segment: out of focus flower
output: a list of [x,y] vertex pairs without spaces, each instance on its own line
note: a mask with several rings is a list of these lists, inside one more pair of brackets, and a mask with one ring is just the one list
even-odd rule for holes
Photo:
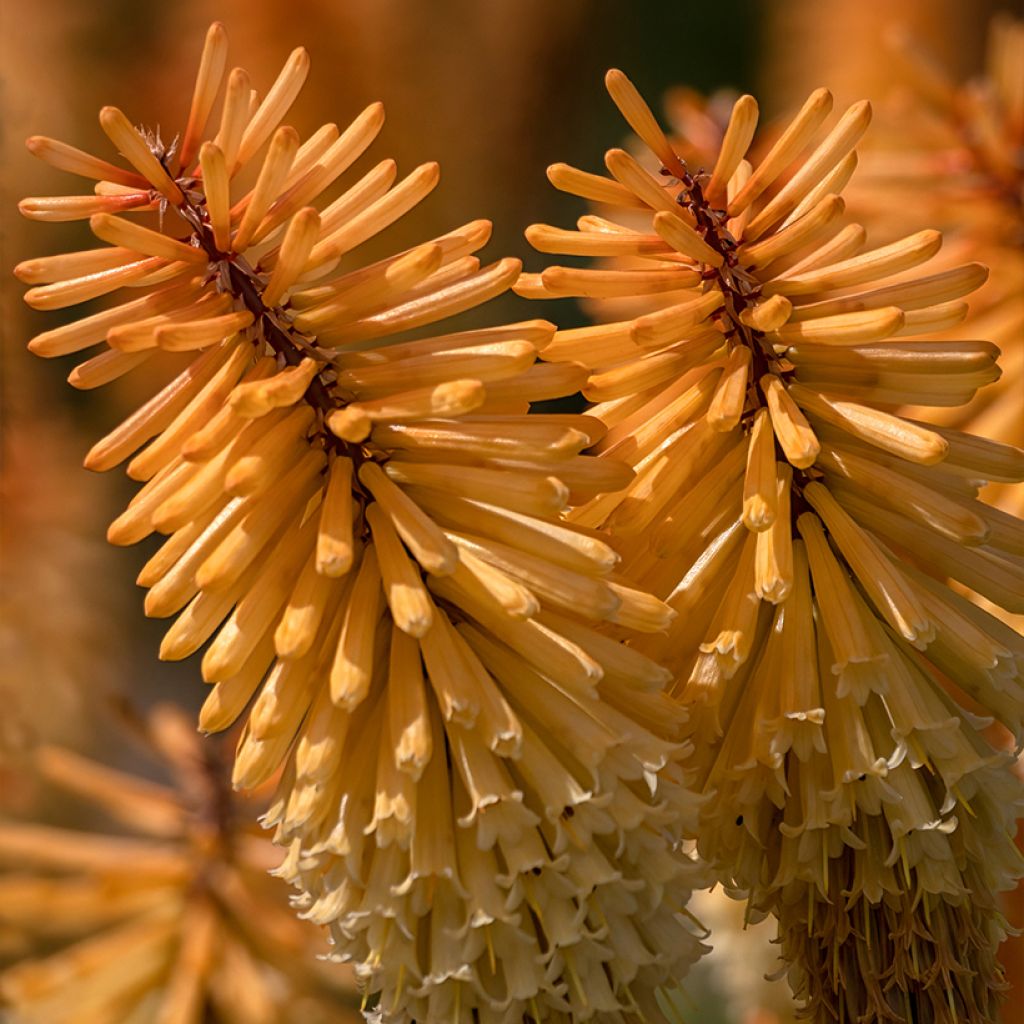
[[[1024,23],[1005,14],[992,20],[985,71],[972,81],[960,85],[906,34],[891,30],[887,39],[894,58],[892,75],[899,84],[880,111],[878,137],[865,154],[864,167],[850,193],[851,210],[875,234],[899,232],[911,218],[922,218],[944,230],[958,258],[981,260],[991,268],[990,278],[974,297],[970,321],[945,333],[949,339],[986,337],[1002,349],[1003,380],[981,392],[966,405],[940,411],[938,421],[1017,445],[1024,445],[1024,197]],[[1020,516],[1024,509],[1021,489],[1001,484],[986,490],[986,499]]]
[[[656,988],[676,980],[701,950],[684,910],[696,869],[679,844],[697,809],[680,768],[682,715],[662,691],[669,673],[602,629],[662,632],[675,613],[615,576],[616,551],[588,530],[559,522],[563,508],[628,483],[628,466],[578,454],[606,432],[592,416],[525,415],[530,401],[572,393],[587,376],[581,365],[535,363],[555,328],[542,320],[394,342],[397,335],[444,320],[506,290],[521,270],[514,259],[480,269],[475,253],[489,238],[490,224],[480,220],[367,267],[348,263],[349,253],[416,205],[437,184],[437,165],[423,165],[395,186],[395,162],[384,159],[321,209],[322,193],[369,147],[384,119],[377,103],[343,131],[326,124],[305,141],[281,122],[305,79],[309,58],[296,49],[264,99],[255,96],[243,69],[230,72],[214,137],[203,141],[226,65],[226,34],[215,24],[207,36],[186,129],[170,144],[106,106],[100,124],[130,166],[116,166],[50,139],[32,138],[29,147],[52,165],[98,180],[94,195],[24,199],[21,211],[43,221],[86,217],[106,248],[24,262],[17,271],[35,308],[61,308],[125,286],[145,289],[139,298],[39,335],[29,346],[43,356],[105,346],[73,372],[73,383],[95,386],[128,371],[160,349],[192,354],[181,374],[90,451],[85,465],[103,471],[129,458],[128,475],[145,484],[107,536],[128,545],[159,531],[170,536],[142,569],[147,614],[178,617],[162,643],[161,658],[182,659],[207,644],[201,670],[213,688],[199,719],[207,732],[225,728],[249,708],[232,775],[236,787],[255,787],[282,770],[279,792],[265,819],[290,851],[280,873],[300,887],[306,916],[330,927],[338,958],[354,962],[368,1001],[389,1019],[572,1020],[655,1012]],[[152,228],[131,219],[145,210],[158,216]]]
[[297,1019],[324,1024],[358,1019],[354,978],[317,963],[315,954],[325,943],[315,927],[296,921],[287,904],[287,887],[266,875],[275,851],[231,795],[228,773],[215,744],[200,741],[182,713],[164,705],[152,712],[146,734],[170,775],[170,783],[161,784],[99,764],[60,747],[42,746],[34,754],[41,777],[126,827],[128,833],[109,833],[7,821],[0,824],[0,922],[8,953],[20,942],[22,957],[0,973],[0,1000],[17,1024],[200,1024],[286,1024]]
[[[527,234],[540,251],[632,261],[625,269],[554,266],[522,278],[516,290],[530,297],[631,297],[649,310],[629,319],[556,333],[541,358],[585,362],[592,370],[583,391],[608,432],[595,449],[636,469],[634,482],[573,512],[574,522],[616,535],[628,579],[666,599],[679,615],[664,634],[634,644],[672,667],[708,800],[702,812],[698,846],[728,886],[748,897],[751,915],[775,914],[793,988],[815,1019],[994,1021],[1001,979],[993,953],[1005,929],[994,894],[1012,886],[1022,867],[1011,838],[1021,796],[1006,755],[992,749],[957,700],[969,697],[1024,740],[1024,640],[944,584],[950,576],[1008,610],[1024,610],[1020,568],[1024,526],[976,498],[981,481],[1024,478],[1024,452],[1005,444],[898,416],[896,406],[959,406],[999,376],[996,346],[984,341],[935,341],[928,336],[963,319],[966,296],[986,279],[978,263],[922,273],[942,242],[938,231],[921,231],[868,250],[863,226],[846,222],[841,192],[856,167],[855,147],[871,120],[868,103],[855,103],[828,129],[831,95],[818,89],[755,166],[745,159],[759,116],[752,96],[737,100],[711,170],[684,164],[627,78],[613,70],[606,81],[617,106],[662,165],[654,175],[622,149],[605,155],[610,178],[557,164],[555,185],[608,207],[607,216],[585,215],[574,232],[537,224]],[[640,229],[621,224],[618,212],[647,221]]]

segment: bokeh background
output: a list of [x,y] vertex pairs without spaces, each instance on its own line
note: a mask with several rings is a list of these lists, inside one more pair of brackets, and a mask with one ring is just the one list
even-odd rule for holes
[[[63,382],[76,358],[43,362],[25,352],[25,341],[60,318],[25,308],[9,268],[30,256],[90,246],[86,226],[29,224],[16,215],[19,196],[63,193],[67,177],[31,159],[21,142],[29,133],[47,134],[107,156],[95,111],[106,102],[121,106],[132,120],[173,135],[187,113],[196,61],[208,21],[224,20],[232,41],[230,61],[247,67],[257,89],[266,89],[292,46],[306,45],[314,64],[308,83],[288,120],[304,134],[328,120],[344,124],[371,100],[383,100],[388,121],[369,158],[396,157],[401,173],[428,159],[442,162],[442,184],[415,214],[386,232],[380,246],[364,246],[367,259],[404,247],[483,215],[495,221],[488,257],[521,256],[528,268],[539,264],[523,239],[523,228],[536,220],[565,225],[583,211],[579,202],[549,187],[543,169],[555,160],[597,170],[604,150],[620,142],[624,127],[601,85],[607,67],[623,67],[655,107],[665,90],[681,84],[704,93],[754,91],[767,117],[787,111],[816,85],[829,85],[840,103],[864,96],[881,103],[893,86],[894,65],[881,51],[880,35],[897,18],[962,79],[980,66],[988,17],[999,9],[1024,15],[1024,6],[991,0],[824,0],[628,2],[621,0],[226,0],[222,2],[139,0],[5,0],[0,7],[2,145],[2,412],[0,625],[0,724],[8,750],[54,739],[135,769],[137,753],[113,743],[110,709],[126,699],[139,710],[166,699],[195,711],[205,692],[195,663],[167,664],[155,660],[163,623],[145,620],[133,580],[152,547],[108,548],[104,528],[131,495],[123,476],[86,474],[79,463],[94,439],[118,422],[150,392],[145,371],[96,392],[75,392]],[[788,1014],[785,984],[757,980],[773,964],[765,930],[739,935],[735,913],[712,897],[699,910],[716,929],[721,946],[686,984],[686,1016],[709,1023],[785,1020]],[[15,760],[0,764],[0,787],[8,810],[43,804],[43,813],[81,823],[86,812],[37,793]],[[539,316],[537,307],[510,294],[490,306],[485,315],[490,322]],[[585,322],[583,312],[569,300],[544,312],[565,327]]]

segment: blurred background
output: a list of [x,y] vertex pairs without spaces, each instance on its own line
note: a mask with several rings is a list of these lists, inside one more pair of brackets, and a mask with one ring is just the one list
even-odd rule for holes
[[[152,393],[145,370],[98,391],[76,392],[63,382],[76,357],[45,362],[25,352],[26,340],[87,308],[43,314],[25,308],[9,269],[23,258],[90,247],[85,222],[51,225],[22,222],[15,209],[19,197],[74,192],[69,178],[32,159],[21,143],[29,134],[46,134],[106,157],[112,155],[95,116],[101,104],[118,104],[132,120],[175,135],[187,113],[199,50],[208,21],[222,19],[231,39],[230,62],[247,68],[257,89],[268,87],[291,48],[304,44],[312,56],[313,70],[289,120],[304,135],[328,120],[343,125],[372,100],[384,101],[388,121],[366,160],[396,157],[402,174],[427,159],[441,161],[442,184],[419,209],[358,253],[368,261],[482,216],[494,220],[494,235],[485,256],[520,256],[528,269],[539,264],[522,238],[525,225],[538,221],[567,225],[584,211],[581,203],[550,188],[543,171],[555,160],[597,171],[605,149],[622,142],[624,126],[602,87],[603,72],[612,65],[625,69],[656,110],[668,89],[682,85],[703,94],[754,92],[766,120],[789,110],[818,84],[834,90],[837,107],[863,95],[882,106],[899,71],[881,50],[880,39],[895,17],[961,81],[981,69],[988,19],[996,10],[1024,14],[1022,5],[988,0],[794,0],[632,4],[603,0],[287,0],[161,3],[154,0],[35,0],[2,8],[2,204],[2,416],[0,613],[1,810],[44,804],[43,815],[89,825],[89,813],[30,785],[16,754],[40,741],[61,742],[133,771],[152,772],[136,749],[113,742],[110,709],[126,699],[139,712],[168,699],[194,712],[206,694],[194,661],[166,665],[155,658],[164,623],[145,620],[133,579],[156,544],[118,550],[104,544],[104,530],[132,493],[122,474],[92,475],[79,468],[87,448]],[[785,983],[758,980],[774,966],[765,929],[741,936],[737,912],[713,898],[696,910],[715,929],[718,948],[686,983],[684,1012],[707,1023],[784,1021],[789,1015]],[[584,313],[570,301],[544,309],[509,294],[470,318],[478,324],[547,315],[566,328],[584,322]]]

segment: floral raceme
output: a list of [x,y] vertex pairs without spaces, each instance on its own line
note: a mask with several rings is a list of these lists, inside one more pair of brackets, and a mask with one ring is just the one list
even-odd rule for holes
[[161,645],[161,658],[182,659],[203,647],[202,676],[214,686],[199,719],[205,731],[223,730],[249,707],[234,766],[234,784],[249,788],[281,774],[267,823],[290,850],[280,872],[300,887],[304,915],[330,928],[338,958],[354,962],[368,1001],[390,1020],[623,1020],[656,1015],[655,989],[683,972],[701,950],[684,913],[695,866],[678,845],[697,804],[680,770],[682,716],[664,693],[667,671],[605,631],[662,631],[675,613],[615,575],[618,555],[592,532],[560,521],[563,508],[626,485],[630,468],[579,453],[602,439],[606,428],[592,416],[525,415],[530,401],[573,392],[587,377],[583,366],[535,362],[555,330],[543,320],[402,339],[503,292],[520,273],[514,259],[481,268],[476,257],[491,228],[480,220],[365,267],[347,255],[414,207],[437,184],[437,165],[422,165],[395,185],[395,162],[383,159],[327,203],[324,193],[370,145],[384,120],[380,104],[369,106],[344,132],[327,124],[304,141],[281,122],[306,77],[308,57],[297,49],[262,100],[240,68],[227,75],[222,109],[206,132],[227,62],[224,30],[215,24],[207,36],[186,128],[169,147],[108,106],[99,122],[128,165],[115,165],[44,137],[29,139],[29,149],[52,165],[95,180],[94,195],[24,199],[25,215],[48,221],[86,218],[105,247],[20,264],[31,306],[54,310],[130,286],[138,296],[35,337],[29,347],[47,357],[103,346],[73,371],[72,384],[89,388],[119,376],[161,350],[186,353],[180,374],[90,451],[85,465],[103,471],[123,462],[142,488],[108,533],[117,545],[168,535],[139,575],[150,616],[177,616]]
[[994,953],[1005,928],[995,899],[1021,872],[1011,837],[1021,798],[1008,761],[979,730],[995,719],[1020,743],[1024,737],[1024,641],[947,584],[948,576],[1009,611],[1022,611],[1023,525],[975,497],[982,483],[1024,478],[1024,453],[1007,445],[897,415],[902,404],[951,408],[999,377],[996,346],[981,340],[935,341],[928,336],[964,318],[964,300],[987,276],[980,264],[928,271],[942,238],[928,229],[874,248],[858,223],[846,223],[841,191],[856,167],[855,145],[869,125],[870,106],[857,102],[828,127],[832,96],[818,89],[753,167],[746,159],[759,111],[750,95],[736,101],[710,173],[683,163],[628,79],[614,70],[606,78],[611,97],[656,161],[655,170],[620,148],[607,152],[607,176],[556,164],[548,173],[555,186],[599,204],[573,231],[536,224],[527,236],[543,252],[602,258],[600,268],[554,266],[522,278],[516,289],[530,297],[580,296],[629,318],[556,333],[542,359],[587,363],[589,412],[609,428],[594,450],[637,470],[630,485],[573,511],[575,523],[616,534],[627,578],[666,600],[678,614],[663,636],[639,639],[634,646],[671,666],[704,791],[698,847],[755,915],[775,914],[793,988],[816,1020],[994,1021],[1001,975]]
[[102,810],[131,832],[119,835],[10,821],[0,823],[0,917],[5,959],[13,953],[18,961],[0,972],[0,1001],[20,1024],[198,1024],[281,1024],[298,1013],[312,1024],[354,1024],[361,1019],[352,975],[317,963],[314,956],[324,942],[313,926],[297,921],[288,908],[283,885],[267,877],[273,849],[244,817],[251,809],[231,795],[225,764],[214,743],[201,743],[182,711],[162,705],[144,722],[144,738],[170,774],[170,784],[158,783],[102,765],[60,747],[37,747],[34,761],[41,777],[80,801]]

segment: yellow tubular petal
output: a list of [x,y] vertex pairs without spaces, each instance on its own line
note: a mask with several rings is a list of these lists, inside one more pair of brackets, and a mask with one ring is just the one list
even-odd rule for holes
[[248,74],[241,68],[234,68],[229,76],[221,114],[219,129],[215,137],[214,142],[223,154],[226,175],[230,178],[238,168],[236,161],[239,148],[249,117],[249,108],[251,85]]
[[497,382],[488,382],[486,386],[486,400],[480,411],[501,411],[522,414],[528,411],[528,403],[562,397],[582,389],[588,376],[586,368],[576,363],[534,364],[522,373]]
[[387,711],[391,744],[396,767],[409,774],[415,779],[419,779],[432,754],[433,740],[419,648],[415,640],[395,627],[392,631],[387,692]]
[[[435,492],[420,488],[410,488],[416,499],[447,527],[466,531],[499,541],[577,572],[589,575],[605,575],[618,564],[619,556],[603,541],[558,524],[536,519],[501,507],[467,499],[459,499],[443,492]],[[600,460],[588,458],[587,462],[596,463]]]
[[1011,444],[936,425],[930,425],[908,421],[918,427],[930,429],[932,433],[937,434],[946,447],[948,454],[946,461],[948,466],[988,481],[1017,482],[1024,480],[1024,450]]
[[114,350],[107,350],[79,364],[72,370],[67,379],[69,384],[79,390],[90,390],[104,385],[118,379],[146,361],[153,353],[153,349],[142,352],[126,353]]
[[328,577],[340,577],[350,570],[353,560],[353,510],[352,481],[353,467],[350,458],[337,455],[332,461],[329,468],[328,484],[321,509],[316,551],[316,562],[317,572]]
[[686,345],[649,355],[590,376],[583,390],[584,397],[593,402],[603,402],[644,391],[676,379],[680,374],[711,354],[721,343],[716,337],[708,345]]
[[196,467],[177,458],[151,480],[137,493],[128,506],[110,525],[107,532],[107,538],[110,543],[118,545],[132,545],[147,536],[155,529],[153,518],[154,511],[179,488],[190,483],[196,474]]
[[658,235],[678,252],[696,261],[706,263],[715,268],[721,267],[724,261],[723,255],[710,246],[698,232],[674,213],[660,211],[654,214],[653,225]]
[[618,606],[608,617],[608,621],[632,630],[645,633],[661,633],[667,630],[676,614],[672,608],[646,591],[630,587],[621,582],[609,580],[608,586],[619,602]]
[[315,532],[316,521],[311,518],[302,527],[287,531],[265,560],[251,586],[239,602],[208,648],[202,660],[202,675],[207,682],[229,678],[241,671],[249,655],[270,632],[296,580]]
[[226,473],[223,486],[226,493],[235,496],[263,493],[274,483],[278,476],[294,458],[297,454],[301,455],[306,434],[314,418],[313,410],[307,404],[292,410],[264,433],[245,453],[236,458]]
[[350,220],[364,211],[373,203],[387,193],[397,175],[397,163],[389,158],[381,161],[341,195],[321,211],[321,229],[324,236],[332,233]]
[[625,119],[641,139],[662,162],[665,168],[676,176],[682,176],[686,170],[685,166],[678,157],[658,125],[654,116],[630,80],[619,69],[611,69],[606,73],[605,84],[609,94]]
[[460,281],[419,297],[378,314],[339,328],[335,337],[330,330],[321,332],[321,344],[331,340],[348,344],[380,337],[438,321],[483,303],[507,290],[519,276],[521,265],[519,260],[510,258],[501,260]]
[[857,169],[858,159],[856,152],[851,152],[845,157],[816,185],[806,194],[793,211],[782,223],[781,228],[785,229],[801,218],[813,207],[828,195],[838,195],[843,191]]
[[305,357],[298,364],[291,366],[267,378],[242,384],[235,388],[230,399],[231,405],[239,415],[245,418],[257,418],[276,408],[285,408],[299,401],[317,374],[320,364],[310,357]]
[[236,167],[246,164],[255,154],[276,128],[300,91],[308,73],[310,64],[308,53],[300,47],[293,50],[276,80],[246,127],[239,145],[235,161]]
[[975,290],[985,282],[988,276],[988,269],[979,263],[969,263],[949,270],[856,294],[802,305],[795,309],[792,316],[793,321],[811,319],[843,313],[895,305],[907,312],[954,300]]
[[214,236],[215,245],[220,252],[228,253],[231,249],[229,181],[225,156],[222,150],[213,143],[205,142],[200,149],[199,158],[203,176],[203,185],[207,202],[207,211]]
[[989,532],[985,520],[963,504],[923,485],[901,474],[851,452],[837,452],[826,447],[817,463],[826,473],[826,482],[836,481],[837,486],[852,486],[855,491],[864,493],[895,509],[909,518],[960,543],[972,545],[984,542]]
[[26,146],[32,154],[57,169],[81,176],[98,180],[105,180],[135,189],[148,188],[150,184],[145,176],[125,170],[93,156],[67,144],[42,136],[32,136],[26,140]]
[[910,643],[923,647],[934,637],[934,630],[910,583],[869,537],[840,506],[825,486],[812,481],[803,488],[804,496],[817,512],[861,585],[878,611],[894,629]]
[[215,373],[228,353],[228,348],[216,348],[204,353],[190,364],[184,371],[110,433],[91,448],[85,459],[86,468],[95,471],[104,471],[116,465],[148,440],[166,428]]
[[147,480],[181,452],[184,441],[194,433],[197,426],[204,424],[219,410],[253,355],[252,349],[245,344],[233,347],[229,356],[211,379],[178,415],[159,437],[129,464],[127,471],[128,476],[136,480]]
[[641,209],[647,209],[646,204],[635,196],[629,189],[615,181],[583,171],[563,163],[557,163],[549,166],[546,173],[549,181],[556,189],[597,203]]
[[439,526],[404,492],[386,476],[379,466],[371,462],[365,462],[359,469],[358,478],[371,492],[391,519],[399,535],[422,567],[430,573],[444,576],[453,572],[458,560],[458,550],[444,535]]
[[107,331],[107,340],[111,347],[127,352],[157,348],[156,330],[164,325],[177,324],[230,313],[233,305],[231,295],[217,294],[213,289],[204,292],[195,291],[183,296],[181,302],[165,312],[117,325]]
[[557,422],[511,422],[505,431],[498,431],[492,422],[468,422],[464,419],[456,421],[416,421],[406,424],[393,423],[377,426],[372,433],[373,441],[383,447],[437,456],[438,461],[449,461],[455,458],[529,458],[556,463],[578,452],[589,444],[588,435],[568,425]]
[[664,179],[654,177],[635,160],[632,156],[622,149],[611,149],[605,155],[605,163],[613,177],[651,210],[665,211],[679,218],[691,219],[689,214],[680,207],[672,194],[667,191],[663,183]]
[[720,367],[701,366],[680,377],[676,382],[651,400],[644,402],[633,412],[614,425],[594,449],[596,453],[606,454],[616,450],[634,466],[646,455],[688,422],[697,418],[705,411],[711,400],[720,375]]
[[376,312],[407,298],[402,293],[424,282],[442,266],[444,255],[441,245],[429,243],[411,250],[392,260],[385,261],[377,265],[378,273],[364,276],[362,280],[340,293],[334,292],[329,299],[304,310],[295,319],[296,326],[303,331],[318,333],[321,326],[327,327],[355,320],[370,313]]
[[672,247],[659,235],[633,233],[615,234],[566,230],[543,224],[534,224],[526,229],[525,235],[530,244],[540,252],[566,255],[607,257],[622,256],[666,256],[672,253]]
[[[145,598],[144,609],[148,617],[166,617],[179,611],[195,596],[199,589],[195,582],[195,571],[250,509],[251,503],[235,498],[220,508],[211,508],[202,513],[175,534],[173,540],[177,549],[179,536],[192,538],[176,560],[155,580]],[[150,575],[148,562],[144,572]]]
[[693,287],[699,283],[700,277],[697,272],[675,267],[652,270],[600,270],[556,266],[546,268],[540,275],[547,292],[554,296],[562,296],[604,298],[647,295]]
[[153,271],[165,265],[165,261],[158,257],[148,257],[120,266],[81,277],[32,288],[25,293],[24,300],[32,309],[43,310],[62,309],[114,291],[120,288],[140,281]]
[[702,323],[724,304],[724,296],[720,290],[714,289],[698,297],[639,317],[632,323],[631,336],[638,345],[649,348],[670,344],[686,337],[688,332]]
[[866,242],[867,232],[861,224],[847,224],[831,240],[827,241],[787,269],[787,273],[793,275],[844,259],[860,251]]
[[812,429],[780,378],[772,374],[765,374],[759,382],[766,399],[775,436],[790,463],[797,468],[804,469],[813,464],[820,450],[820,445]]
[[850,107],[831,131],[793,176],[762,210],[747,225],[747,238],[756,239],[795,210],[801,201],[853,148],[867,129],[871,119],[871,105],[866,101],[859,101]]
[[299,134],[289,126],[282,126],[274,134],[248,202],[234,238],[233,247],[237,252],[243,252],[250,244],[257,228],[265,216],[271,205],[278,196],[294,160],[299,144]]
[[730,441],[729,433],[713,430],[702,417],[670,441],[640,469],[622,501],[608,519],[609,528],[617,529],[623,536],[637,536],[653,523],[661,511],[676,493],[689,488]]
[[171,203],[178,205],[184,202],[184,197],[180,189],[154,154],[141,134],[132,125],[122,111],[112,105],[101,108],[99,119],[101,127],[123,156],[157,189],[164,194]]
[[384,606],[381,576],[374,547],[370,546],[365,551],[346,604],[342,626],[330,672],[329,682],[332,701],[338,706],[350,711],[357,707],[368,695],[374,669],[375,632]]
[[281,246],[280,253],[262,297],[264,305],[271,307],[278,305],[286,292],[294,283],[302,273],[320,230],[320,215],[314,207],[306,207],[297,212],[288,225]]
[[283,525],[287,519],[291,519],[320,486],[318,474],[324,462],[323,452],[309,451],[290,472],[282,478],[280,484],[282,499],[278,504],[257,503],[245,518],[237,525],[196,571],[196,582],[202,590],[226,589],[236,582],[265,545]]
[[777,486],[775,448],[775,437],[768,410],[760,409],[756,413],[749,443],[743,494],[743,521],[749,530],[758,531],[766,529],[775,521],[777,514]]
[[710,181],[704,191],[704,195],[709,203],[716,204],[725,197],[727,184],[749,148],[757,125],[759,110],[756,100],[751,95],[743,95],[734,104]]
[[207,31],[193,92],[189,114],[178,155],[178,165],[187,167],[191,164],[202,138],[220,86],[227,60],[227,34],[222,23],[214,22]]
[[404,485],[416,485],[444,491],[463,497],[491,502],[524,514],[545,517],[557,514],[567,504],[569,489],[555,477],[496,469],[482,469],[452,464],[398,462],[393,460],[384,467],[387,475],[397,483]]
[[61,222],[86,219],[97,213],[118,213],[143,207],[150,208],[153,196],[147,191],[137,191],[118,196],[67,196],[29,197],[19,201],[18,208],[22,215],[31,220],[49,222]]
[[339,388],[353,393],[362,401],[379,398],[414,387],[432,387],[456,379],[475,379],[487,384],[516,376],[531,366],[536,356],[535,346],[528,341],[514,340],[462,346],[448,350],[442,349],[411,355],[405,360],[388,361],[340,371],[337,382]]
[[788,274],[776,279],[765,286],[765,294],[802,295],[842,288],[878,280],[909,269],[929,259],[937,253],[942,243],[941,233],[934,230],[925,230],[908,236],[890,244],[833,264],[797,275]]
[[729,217],[736,217],[748,207],[778,176],[799,154],[810,141],[814,133],[832,110],[832,97],[827,89],[821,88],[811,93],[800,110],[774,144],[746,183],[728,205]]
[[905,312],[903,327],[897,332],[900,337],[924,333],[943,331],[961,322],[966,318],[969,309],[967,302],[945,302],[937,305]]
[[778,462],[776,466],[776,515],[772,525],[756,534],[754,569],[755,591],[761,599],[776,604],[783,602],[789,595],[794,583],[792,528],[790,516],[792,477],[792,467]]
[[271,231],[313,200],[360,156],[375,138],[383,123],[383,106],[378,103],[367,107],[324,154],[320,159],[274,200],[268,212],[256,230],[253,241],[259,241],[266,237]]
[[456,589],[451,578],[430,580],[431,589],[444,598],[452,601],[467,611],[500,640],[549,678],[576,692],[590,693],[603,674],[600,664],[592,658],[579,646],[532,619],[518,620],[494,614],[489,607],[476,603]]
[[738,424],[746,402],[749,370],[751,361],[751,351],[746,345],[738,345],[729,355],[724,372],[719,381],[706,415],[708,423],[714,430],[723,431],[731,430]]
[[436,187],[440,176],[439,166],[435,161],[421,165],[406,177],[403,181],[342,224],[331,234],[313,248],[305,267],[306,272],[346,253],[393,223],[415,206]]
[[783,344],[792,344],[802,340],[835,344],[839,345],[878,340],[892,336],[903,326],[906,317],[902,310],[894,306],[822,317],[814,320],[786,323],[769,336],[770,340]]
[[825,196],[804,214],[782,229],[753,244],[741,246],[738,252],[739,257],[744,266],[761,271],[776,260],[792,255],[805,246],[812,243],[827,233],[829,226],[845,211],[845,204],[839,196],[830,194]]
[[467,552],[520,582],[540,598],[574,612],[587,619],[607,620],[620,606],[620,600],[604,580],[567,570],[538,557],[493,540],[470,534],[450,532],[449,536],[460,547],[460,556]]
[[740,313],[739,318],[742,323],[756,330],[764,332],[776,331],[791,318],[793,307],[791,302],[783,296],[777,295],[758,302],[753,305],[747,307]]
[[314,546],[296,582],[274,633],[274,647],[279,658],[296,658],[305,655],[310,649],[318,633],[332,594],[336,587],[332,580],[317,571],[317,554]]
[[202,249],[178,241],[165,235],[119,217],[103,213],[99,213],[90,218],[90,228],[97,237],[111,244],[133,249],[143,255],[160,257],[170,260],[198,263],[206,263],[210,259]]
[[13,273],[20,281],[30,284],[44,284],[112,269],[139,260],[139,254],[130,249],[116,247],[102,248],[33,259],[22,262],[15,266]]
[[[185,440],[181,447],[181,454],[187,461],[206,461],[218,452],[241,428],[243,421],[229,404],[224,404],[204,425]],[[264,379],[272,374],[276,368],[276,358],[266,355],[255,363],[242,379],[243,383]]]
[[787,389],[789,396],[806,412],[844,430],[876,447],[881,448],[909,461],[929,466],[943,460],[949,448],[947,441],[937,431],[919,426],[908,420],[852,402],[843,401],[841,397],[824,394],[793,381]]
[[395,623],[402,631],[414,637],[422,637],[433,625],[433,604],[428,595],[417,567],[410,560],[388,516],[378,504],[374,503],[367,508],[366,517],[373,535],[386,599]]
[[166,324],[157,328],[154,333],[156,344],[167,351],[179,352],[201,349],[227,338],[231,338],[239,332],[252,325],[254,319],[252,313],[246,310],[200,320]]
[[482,405],[486,396],[485,388],[478,380],[455,381],[347,406],[328,415],[328,425],[334,434],[352,442],[362,441],[368,436],[374,422],[404,422],[432,416],[460,416]]
[[735,517],[735,510],[741,506],[744,471],[749,446],[744,440],[730,448],[699,485],[680,497],[652,533],[649,546],[660,559],[686,552],[682,564],[690,563],[688,555],[692,546],[699,554],[707,545],[707,534],[726,516],[731,522]]
[[451,578],[461,593],[467,594],[471,600],[516,619],[533,618],[540,610],[540,604],[532,592],[522,583],[475,555],[469,546],[461,546],[459,552],[459,562]]

